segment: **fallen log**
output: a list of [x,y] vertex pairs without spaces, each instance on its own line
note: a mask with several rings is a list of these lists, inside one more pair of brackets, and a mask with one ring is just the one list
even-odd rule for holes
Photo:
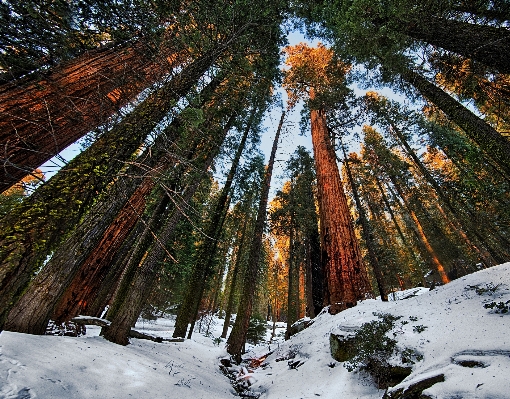
[[[167,338],[159,337],[144,333],[138,331],[134,329],[131,329],[129,335],[131,338],[144,339],[149,340],[160,343],[163,342],[183,342],[186,340],[183,338]],[[111,324],[108,320],[95,317],[87,316],[78,316],[70,320],[73,322],[80,325],[95,325],[101,327],[107,327]]]

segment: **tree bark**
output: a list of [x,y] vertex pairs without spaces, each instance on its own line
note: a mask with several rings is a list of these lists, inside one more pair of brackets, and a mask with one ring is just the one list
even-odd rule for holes
[[156,126],[182,95],[186,94],[212,64],[224,47],[220,47],[200,57],[181,71],[179,75],[151,95],[119,124],[66,166],[46,184],[41,187],[0,222],[0,326],[2,330],[8,312],[29,283],[33,271],[37,269],[45,258],[61,241],[77,223],[95,200],[98,193],[103,191],[124,165],[138,148],[143,140]]
[[[287,322],[285,336],[286,340],[290,339],[291,333],[291,326],[299,319],[295,316],[298,312],[298,301],[295,297],[299,298],[298,285],[296,280],[299,278],[298,265],[296,264],[295,249],[295,237],[294,216],[294,212],[291,208],[290,224],[289,243],[288,270],[288,279],[287,302]],[[292,187],[290,193],[292,197]]]
[[243,225],[240,236],[240,241],[237,252],[236,261],[233,268],[228,300],[225,312],[225,318],[222,331],[221,338],[226,338],[233,310],[234,310],[234,300],[236,291],[236,287],[241,267],[241,261],[245,243],[246,241],[246,235],[248,223],[248,218],[244,218]]
[[0,193],[4,191],[55,155],[96,127],[107,122],[112,115],[117,112],[140,92],[162,77],[178,64],[176,54],[154,54],[154,49],[139,41],[130,47],[120,46],[90,51],[56,68],[39,80],[20,84],[9,83],[0,86],[0,143],[2,150],[0,157]]
[[[102,317],[115,294],[119,288],[121,282],[127,271],[127,260],[136,246],[138,239],[144,234],[145,226],[140,219],[132,230],[129,236],[123,243],[121,248],[117,251],[107,274],[98,289],[92,293],[87,305],[81,312],[81,314],[96,317]],[[54,318],[58,318],[55,313]]]
[[[95,216],[92,220],[88,219],[78,227],[77,231],[64,244],[61,250],[56,253],[31,283],[27,291],[14,306],[8,316],[4,326],[6,330],[33,334],[44,334],[49,320],[57,303],[74,278],[78,280],[93,277],[88,280],[89,284],[95,283],[94,279],[98,277],[92,260],[88,257],[90,267],[82,269],[82,273],[75,276],[82,262],[87,263],[87,259],[83,260],[89,252],[88,248],[97,242],[100,230]],[[118,213],[118,209],[124,201],[123,193],[116,190],[116,201],[103,202],[100,207],[96,207],[108,228],[102,238],[105,248],[119,240],[123,240],[126,232],[126,222],[135,222],[138,213],[142,212],[145,206],[145,198],[149,193],[153,183],[149,179],[137,189],[123,209]],[[87,292],[89,287],[80,284],[75,290],[71,289],[69,298],[64,301],[71,302],[76,306],[85,306],[82,291]],[[62,317],[60,321],[68,320],[78,314],[70,312],[65,312],[68,317]],[[109,214],[119,214],[114,221],[109,224]],[[115,252],[109,254],[102,252],[97,260],[104,256],[109,259]]]
[[[250,118],[245,128],[240,142],[233,160],[224,186],[217,201],[213,212],[213,216],[205,235],[203,243],[199,249],[198,261],[195,266],[191,275],[187,293],[182,303],[175,322],[173,337],[184,337],[188,328],[188,324],[196,319],[201,301],[204,293],[206,280],[210,277],[215,257],[222,228],[230,202],[229,195],[240,161],[257,109],[254,109]],[[192,327],[189,332],[192,333]]]
[[[36,334],[43,334],[51,315],[53,319],[62,322],[83,313],[92,294],[96,291],[111,267],[113,258],[143,212],[148,197],[157,179],[176,161],[166,153],[170,147],[182,132],[182,120],[177,116],[155,141],[151,149],[142,154],[126,171],[125,176],[118,179],[111,190],[92,209],[85,217],[83,222],[61,246],[31,284],[27,291],[14,307],[8,317],[6,330]],[[214,78],[202,92],[200,106],[210,98],[222,79]],[[139,183],[138,176],[148,175]]]
[[403,202],[406,209],[408,213],[411,217],[413,221],[414,225],[414,231],[417,236],[429,255],[429,259],[431,260],[435,267],[443,283],[446,284],[450,282],[443,265],[438,256],[436,252],[430,243],[420,222],[414,211],[411,207],[408,199],[399,185],[393,176],[390,176],[392,183]]
[[414,71],[408,69],[400,73],[402,77],[418,90],[423,96],[429,100],[445,113],[447,117],[465,131],[468,137],[480,147],[488,157],[492,159],[501,169],[506,174],[507,178],[510,177],[510,141],[499,133],[484,121],[445,92]]
[[422,19],[416,20],[401,24],[403,32],[411,37],[456,53],[463,56],[474,60],[493,68],[504,74],[510,74],[510,60],[507,55],[510,44],[510,31],[506,28],[498,28],[487,25],[481,25],[431,16],[426,16]]
[[324,256],[326,293],[324,300],[324,306],[330,305],[329,312],[334,314],[356,305],[358,300],[364,299],[371,294],[371,289],[362,259],[358,242],[354,230],[346,198],[342,184],[333,148],[328,135],[325,112],[321,110],[311,110],[312,141],[316,168],[319,210],[321,223],[321,241],[323,245],[322,252]]
[[174,211],[158,235],[158,241],[152,247],[136,271],[128,291],[125,296],[116,298],[117,313],[113,316],[111,326],[101,331],[108,341],[127,346],[130,328],[134,325],[151,290],[156,276],[167,253],[164,246],[173,236],[175,228],[183,215],[182,211],[195,193],[208,169],[219,151],[219,147],[224,140],[236,117],[232,116],[223,127],[216,127],[212,136],[207,138],[194,158],[198,176],[191,176],[194,180],[185,190],[179,205],[174,204]]
[[351,186],[353,195],[358,212],[361,224],[363,237],[365,241],[369,258],[377,283],[378,288],[382,301],[388,301],[388,295],[385,287],[383,274],[379,262],[373,238],[373,234],[369,222],[362,204],[360,198],[356,184],[354,180],[345,149],[342,144],[342,148],[344,156],[344,164],[348,179]]
[[261,189],[261,195],[258,209],[253,238],[250,248],[248,266],[243,282],[242,299],[239,307],[234,325],[226,344],[228,353],[233,356],[237,362],[241,362],[241,356],[246,339],[258,280],[260,255],[262,251],[262,239],[266,218],[266,211],[271,180],[278,142],[281,132],[285,115],[283,111],[273,142],[271,153]]

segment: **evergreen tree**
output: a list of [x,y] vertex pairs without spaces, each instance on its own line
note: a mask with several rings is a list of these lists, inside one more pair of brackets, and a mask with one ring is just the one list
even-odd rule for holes
[[370,295],[371,290],[361,256],[350,213],[336,161],[336,155],[328,132],[327,119],[327,107],[333,107],[339,104],[345,104],[348,93],[344,80],[344,75],[350,67],[333,57],[333,52],[321,45],[314,50],[302,44],[286,49],[288,56],[286,63],[290,68],[285,77],[285,86],[289,93],[289,97],[293,103],[303,95],[308,97],[311,115],[312,140],[316,170],[321,231],[321,244],[326,284],[324,304],[330,306],[329,311],[333,314],[356,305],[357,301]]
[[253,237],[250,246],[248,263],[242,286],[242,296],[234,325],[227,342],[227,352],[234,357],[239,364],[241,358],[242,350],[245,344],[250,320],[252,314],[255,291],[257,285],[259,272],[262,247],[262,237],[265,224],[267,203],[275,157],[279,139],[285,115],[283,111],[280,121],[274,140],[268,164],[266,169],[262,186]]

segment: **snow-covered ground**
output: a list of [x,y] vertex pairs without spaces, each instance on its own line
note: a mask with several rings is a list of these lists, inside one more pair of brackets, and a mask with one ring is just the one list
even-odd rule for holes
[[[329,334],[350,334],[364,323],[379,319],[373,313],[401,316],[390,333],[400,349],[410,348],[424,357],[414,364],[412,374],[392,390],[408,386],[422,379],[442,374],[445,379],[424,391],[431,398],[510,398],[510,313],[497,313],[497,307],[485,308],[485,304],[510,302],[510,262],[459,279],[430,291],[421,288],[398,294],[402,297],[416,291],[417,296],[385,303],[369,299],[355,307],[334,316],[324,313],[317,317],[313,325],[284,342],[280,340],[250,348],[247,356],[257,357],[272,351],[261,367],[249,371],[250,389],[262,399],[305,398],[382,398],[385,390],[377,389],[370,375],[356,371],[350,372],[330,356]],[[87,327],[87,335],[79,337],[34,336],[3,331],[0,335],[0,398],[20,399],[37,398],[183,398],[231,398],[236,393],[219,368],[220,359],[227,356],[222,343],[218,343],[222,320],[217,320],[211,324],[209,337],[195,333],[192,339],[179,343],[170,342],[158,343],[135,339],[126,347],[115,345],[98,336],[99,327]],[[172,336],[173,320],[163,319],[153,323],[141,323],[136,327],[141,331],[165,337]]]

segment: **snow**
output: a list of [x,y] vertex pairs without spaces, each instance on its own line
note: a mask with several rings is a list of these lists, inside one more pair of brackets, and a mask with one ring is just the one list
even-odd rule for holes
[[[259,368],[251,369],[245,366],[243,379],[251,382],[250,390],[262,399],[305,398],[382,398],[385,390],[377,388],[369,374],[357,371],[350,372],[330,356],[329,334],[351,334],[363,324],[379,318],[373,313],[387,313],[400,317],[391,333],[400,349],[411,348],[423,355],[423,360],[414,363],[412,374],[389,391],[407,387],[418,381],[442,374],[445,381],[436,383],[423,392],[432,398],[510,398],[510,387],[508,380],[510,365],[510,314],[497,313],[495,308],[485,308],[485,304],[510,301],[510,262],[466,276],[431,291],[423,288],[400,292],[390,301],[367,300],[335,316],[322,312],[311,326],[284,342],[279,338],[271,343],[248,347],[247,357],[258,357],[273,351]],[[98,336],[99,327],[87,326],[87,335],[79,337],[35,336],[4,331],[0,335],[0,398],[20,399],[37,398],[194,398],[230,398],[236,394],[228,379],[219,369],[220,359],[227,357],[223,342],[217,345],[223,322],[217,319],[212,322],[209,337],[196,332],[190,341],[157,343],[133,338],[127,347],[115,345]],[[143,332],[169,338],[173,329],[173,319],[159,319],[152,323],[138,323],[136,328]],[[276,333],[285,331],[279,323]]]

